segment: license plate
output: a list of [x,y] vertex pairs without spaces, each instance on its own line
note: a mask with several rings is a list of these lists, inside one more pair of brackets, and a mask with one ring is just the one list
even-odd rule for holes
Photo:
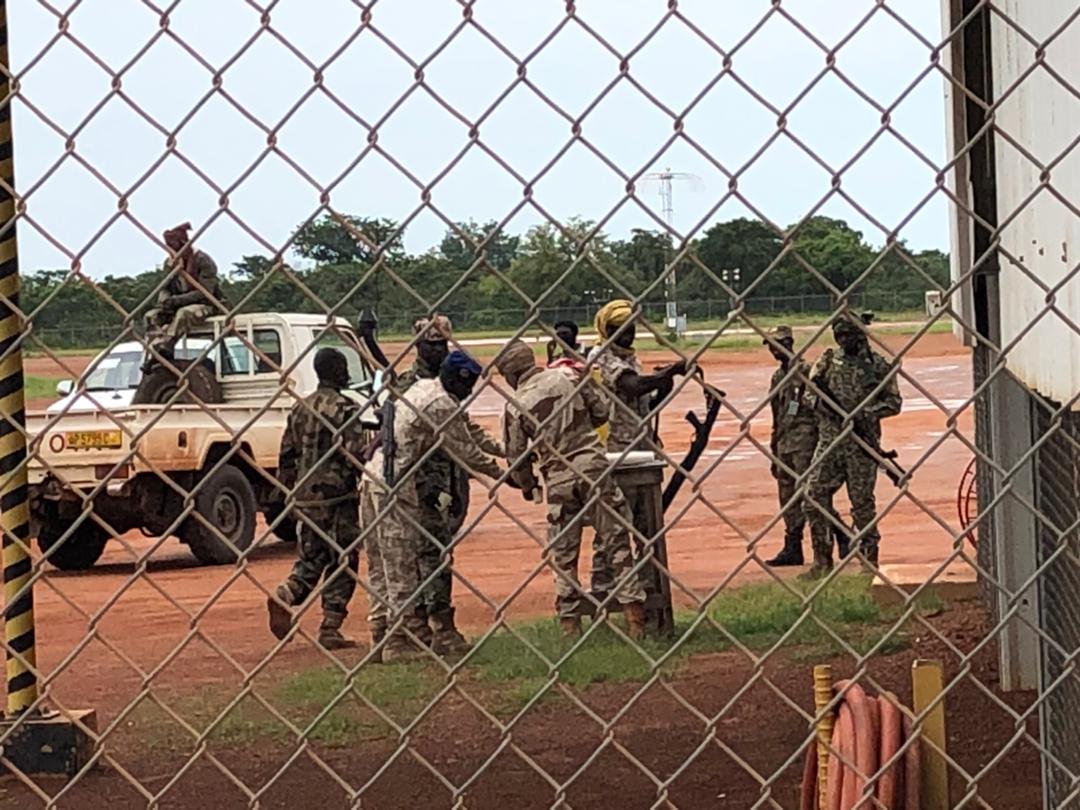
[[66,444],[69,449],[84,449],[117,448],[122,447],[122,432],[118,430],[105,430],[103,431],[83,431],[67,432],[65,436]]

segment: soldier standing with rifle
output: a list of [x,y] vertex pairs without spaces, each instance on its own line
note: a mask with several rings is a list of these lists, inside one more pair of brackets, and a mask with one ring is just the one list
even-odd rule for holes
[[[881,420],[901,413],[902,401],[894,370],[888,360],[871,350],[865,330],[872,316],[868,314],[859,322],[846,314],[833,323],[833,334],[840,350],[827,349],[815,364],[809,377],[813,386],[818,429],[818,439],[807,489],[805,506],[811,527],[814,562],[807,576],[820,577],[832,569],[831,529],[832,498],[842,485],[846,484],[856,531],[863,532],[859,549],[867,563],[877,566],[880,535],[877,525],[875,487],[879,465],[896,454],[880,450]],[[838,440],[849,417],[853,423],[851,433]]]
[[810,366],[803,360],[793,361],[793,334],[790,326],[780,325],[771,330],[763,342],[780,365],[770,382],[770,403],[772,415],[770,449],[772,456],[771,473],[777,483],[785,530],[783,550],[765,563],[772,567],[797,566],[804,564],[802,539],[807,519],[799,485],[811,463],[818,440],[817,419],[808,396]]

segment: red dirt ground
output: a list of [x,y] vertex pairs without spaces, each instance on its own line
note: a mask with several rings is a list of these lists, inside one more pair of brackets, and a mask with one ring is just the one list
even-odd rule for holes
[[[140,695],[148,681],[168,693],[228,683],[233,691],[275,646],[266,626],[264,593],[286,576],[294,551],[268,538],[244,568],[197,568],[185,547],[170,539],[137,564],[155,542],[132,532],[110,548],[97,568],[81,575],[52,572],[37,586],[38,661],[49,677],[51,697],[66,706],[95,706],[106,723]],[[733,577],[740,581],[769,576],[759,561],[773,555],[783,528],[769,525],[778,508],[766,458],[739,431],[766,392],[773,365],[766,351],[709,352],[703,361],[708,381],[730,395],[699,470],[700,501],[686,484],[669,517],[668,548],[677,602],[689,606]],[[971,453],[957,434],[973,441],[969,353],[948,335],[929,335],[905,354],[904,413],[885,424],[884,446],[898,448],[902,465],[916,471],[908,492],[900,494],[882,476],[877,490],[883,517],[882,562],[938,566],[954,552],[956,486]],[[539,540],[546,526],[541,509],[504,490],[490,503],[484,487],[474,483],[470,520],[478,521],[459,546],[454,563],[460,624],[477,633],[499,618],[523,619],[551,612],[551,578],[539,565]],[[655,687],[619,742],[637,755],[652,753],[652,765],[669,775],[706,737],[694,717]],[[729,738],[726,719],[716,728],[720,739],[750,761],[783,762],[806,726],[794,713],[782,720],[773,715],[779,702],[760,682],[738,704],[739,717]],[[672,785],[671,801],[678,807],[750,807],[761,797],[760,788],[714,743]],[[603,737],[581,714],[542,706],[517,745],[568,778]],[[442,716],[425,722],[420,749],[446,773],[468,776],[499,738],[475,711],[460,704],[451,710],[452,740],[442,736]],[[616,802],[623,807],[649,806],[657,799],[657,787],[610,748],[566,798],[575,807],[613,806],[615,795],[635,795],[642,799]],[[479,778],[467,807],[549,806],[555,796],[522,759],[505,750],[498,758],[508,770]],[[403,807],[449,802],[449,795],[415,758],[406,757],[378,779],[374,806]],[[688,690],[715,714],[753,673],[744,658],[728,655],[697,661],[681,676]],[[974,707],[987,697],[973,687],[968,698],[950,706],[958,714],[956,733],[973,759],[1012,730],[1011,720],[989,719]],[[265,798],[264,806],[341,806],[342,792],[309,792],[317,771],[303,756]],[[237,806],[217,797],[235,789],[203,758],[163,807]],[[691,435],[681,415],[703,407],[700,388],[690,382],[662,418],[665,447],[680,458]],[[335,765],[348,768],[353,784],[372,774],[389,751],[380,743],[362,751],[333,754]],[[145,806],[115,780],[94,777],[96,804],[85,794],[71,807]],[[323,656],[301,641],[283,649],[270,664],[276,673],[324,663]],[[805,661],[777,668],[779,688],[803,706],[809,693]],[[1035,807],[1004,779],[979,796],[993,807]],[[885,682],[903,693],[910,654],[874,660],[872,668],[892,669]],[[277,752],[259,750],[245,759],[252,777],[267,779],[283,761]],[[495,389],[479,396],[472,412],[490,428],[495,428],[502,401]],[[941,620],[974,645],[978,637],[973,609]],[[1006,761],[1025,763],[1024,796],[1037,795],[1037,761],[1027,748]],[[365,600],[359,591],[346,631],[363,636]],[[767,410],[748,422],[757,441],[768,443]],[[49,359],[30,359],[28,373],[60,375]],[[606,717],[633,691],[611,686]],[[773,794],[780,806],[792,806],[789,777],[787,794]],[[86,364],[87,358],[64,358],[73,372]],[[908,338],[887,337],[890,348],[899,348]],[[175,768],[156,761],[159,774],[174,774]],[[992,657],[980,664],[992,682]],[[309,614],[302,625],[313,632],[317,618]],[[625,783],[632,794],[605,793]],[[645,364],[664,361],[661,355],[646,355]]]

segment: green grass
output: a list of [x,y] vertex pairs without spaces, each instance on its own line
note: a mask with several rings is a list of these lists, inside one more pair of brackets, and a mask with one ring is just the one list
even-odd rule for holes
[[[693,655],[722,652],[738,644],[760,653],[771,649],[780,642],[792,661],[799,665],[843,652],[844,648],[825,627],[860,653],[890,654],[905,649],[910,627],[894,628],[902,609],[881,606],[871,597],[869,576],[839,576],[806,604],[807,584],[792,583],[795,593],[774,582],[750,584],[721,593],[709,606],[705,616],[684,611],[677,616],[676,642],[648,640],[636,647],[627,643],[606,624],[594,625],[578,646],[564,638],[551,618],[515,624],[512,632],[501,628],[477,646],[458,671],[459,686],[496,715],[508,720],[532,701],[561,700],[556,682],[579,691],[603,684],[642,683],[658,668],[666,676],[676,676]],[[311,740],[329,747],[344,747],[364,740],[397,739],[396,725],[406,726],[446,687],[445,669],[430,660],[415,663],[365,667],[348,683],[338,668],[318,667],[256,683],[255,690]],[[207,689],[170,701],[175,710],[202,734],[214,723],[207,740],[213,744],[235,749],[264,739],[291,741],[294,733],[254,698],[247,697],[219,719],[230,700],[229,689]],[[154,748],[193,746],[195,741],[158,708],[147,702],[138,708],[129,723],[138,738]],[[929,598],[918,609],[931,613],[941,610],[941,603]],[[324,708],[344,696],[323,716]]]
[[64,377],[26,375],[25,380],[25,392],[24,394],[26,399],[54,399],[57,397],[56,386]]

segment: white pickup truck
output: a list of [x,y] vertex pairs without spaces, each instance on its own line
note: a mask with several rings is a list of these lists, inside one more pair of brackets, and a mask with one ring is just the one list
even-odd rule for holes
[[[155,536],[177,535],[205,565],[231,562],[253,542],[257,513],[262,511],[270,524],[281,517],[284,500],[275,480],[279,447],[289,411],[297,399],[316,389],[313,357],[318,347],[333,346],[347,354],[350,370],[350,395],[358,402],[364,421],[374,421],[373,395],[379,386],[370,356],[346,320],[315,315],[262,313],[238,315],[229,324],[215,317],[190,336],[211,341],[201,369],[221,401],[214,404],[133,405],[119,409],[31,415],[28,419],[31,459],[29,467],[32,531],[50,562],[65,571],[92,568],[111,536],[138,529]],[[294,537],[294,525],[284,516],[274,530],[283,539]],[[185,511],[188,503],[229,541]]]

